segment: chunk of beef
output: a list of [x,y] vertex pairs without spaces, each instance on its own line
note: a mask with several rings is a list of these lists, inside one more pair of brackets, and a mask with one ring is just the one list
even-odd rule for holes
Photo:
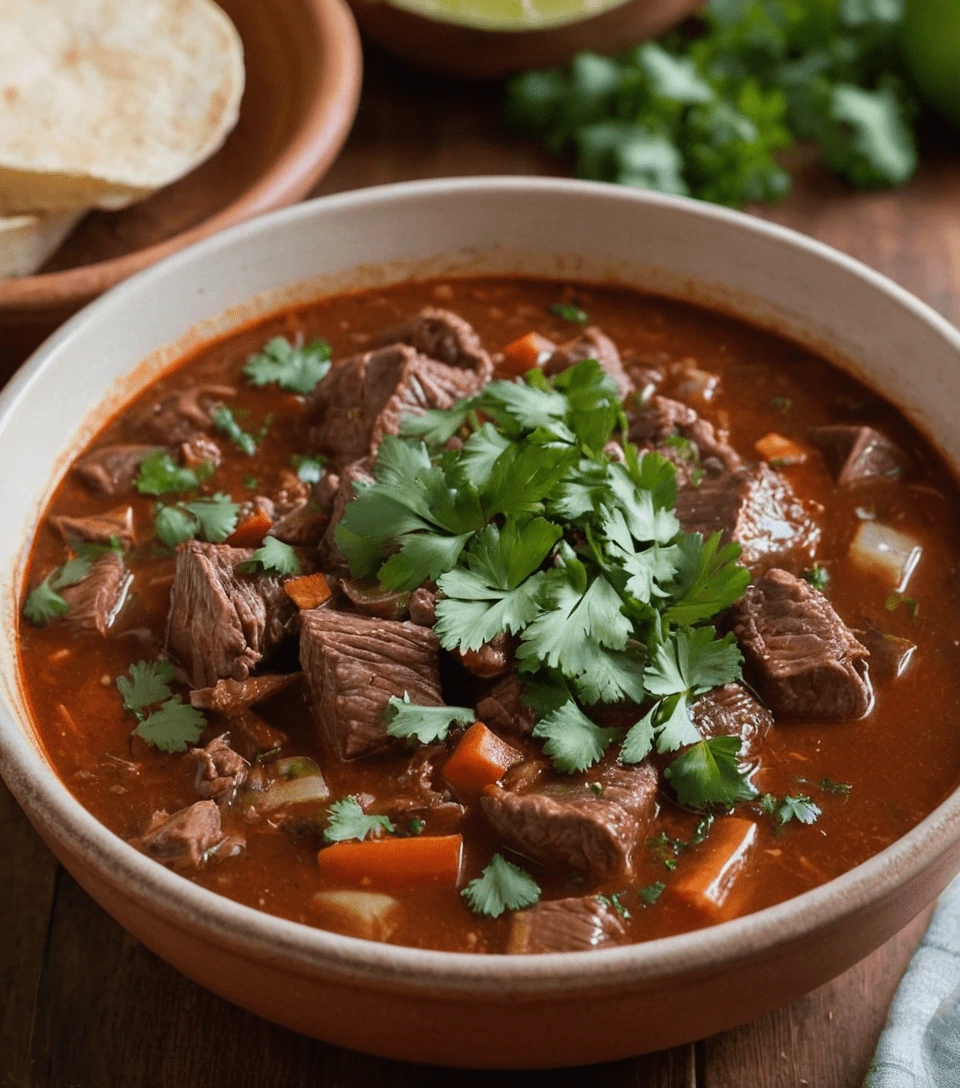
[[412,819],[423,819],[432,834],[453,832],[459,827],[465,812],[465,807],[456,801],[442,780],[440,768],[449,754],[445,745],[420,746],[412,755],[405,769],[396,776],[389,798],[381,800],[375,810],[389,815],[401,825]]
[[865,481],[880,479],[894,479],[902,477],[910,467],[908,455],[881,432],[869,426],[836,424],[815,427],[810,432],[810,437],[821,449],[840,486],[850,487]]
[[204,747],[191,748],[183,757],[190,763],[195,765],[197,789],[201,798],[217,801],[228,801],[234,794],[246,776],[248,766],[247,761],[230,746],[228,735],[224,734],[215,738]]
[[171,815],[162,810],[155,812],[142,836],[129,840],[131,845],[155,860],[175,870],[182,871],[199,868],[208,852],[223,840],[220,810],[214,800],[201,800]]
[[218,467],[222,458],[220,446],[213,439],[203,432],[196,432],[180,444],[178,451],[181,463],[188,468],[196,469],[203,465],[209,464],[214,468]]
[[[657,772],[647,764],[627,768],[609,761],[581,776],[548,776],[545,781],[524,782],[523,764],[505,776],[504,785],[486,788],[480,804],[489,823],[512,849],[546,866],[574,868],[596,883],[619,877],[631,871],[633,852],[656,808]],[[523,782],[522,788],[512,788],[514,782]]]
[[773,717],[768,710],[759,703],[742,684],[732,683],[711,691],[696,701],[691,708],[691,718],[705,739],[721,736],[738,737],[741,741],[740,758],[747,760],[755,759],[769,730],[774,724]]
[[196,689],[190,692],[190,702],[194,707],[230,716],[240,713],[261,702],[273,697],[300,680],[300,673],[255,676],[244,680],[220,679],[211,687]]
[[370,461],[364,458],[347,466],[339,476],[339,486],[333,504],[328,525],[320,547],[321,562],[327,568],[345,568],[346,564],[335,543],[335,530],[341,519],[347,504],[355,498],[354,484],[361,482],[373,484],[374,478],[370,471]]
[[653,395],[649,400],[629,414],[629,440],[641,447],[653,449],[672,460],[688,476],[693,463],[686,450],[669,443],[670,439],[679,437],[696,446],[696,458],[702,466],[735,470],[743,466],[743,459],[729,443],[726,432],[715,428],[709,421],[701,418],[695,410],[680,402],[660,395]]
[[406,344],[395,344],[349,358],[336,365],[319,385],[307,409],[305,419],[312,448],[331,457],[339,467],[345,466],[375,450],[385,434],[397,434],[403,416],[420,414],[429,408],[448,408],[458,399],[472,394],[478,387],[477,375],[472,371],[462,370],[431,359]]
[[576,337],[560,345],[543,366],[543,372],[549,376],[556,375],[586,359],[594,359],[599,363],[602,369],[616,384],[619,397],[622,401],[634,391],[633,382],[623,367],[619,351],[613,341],[597,328],[590,326]]
[[479,650],[455,651],[455,655],[468,671],[479,677],[487,679],[501,675],[512,667],[513,657],[511,640],[507,634],[500,634],[481,646]]
[[867,665],[869,652],[852,634],[824,595],[799,578],[783,570],[772,569],[756,582],[732,609],[733,629],[745,658],[748,676],[774,714],[813,719],[857,719],[868,713],[873,700]]
[[396,741],[387,734],[383,717],[390,698],[408,695],[412,703],[425,706],[444,706],[439,679],[439,645],[432,630],[411,623],[376,619],[325,609],[303,612],[299,655],[307,682],[315,719],[328,735],[342,758],[350,759],[395,747]]
[[133,444],[120,444],[102,447],[86,455],[75,463],[73,470],[93,492],[107,497],[127,491],[132,487],[141,463],[154,454],[164,452],[163,447],[155,445]]
[[246,680],[257,666],[267,660],[283,639],[285,624],[296,611],[296,606],[284,592],[279,578],[237,572],[236,566],[252,558],[253,549],[190,541],[178,547],[168,626],[168,643],[171,653],[182,663],[196,688],[211,687],[220,679]]
[[326,471],[318,482],[313,486],[312,495],[313,500],[321,510],[329,514],[333,509],[336,497],[339,491],[341,481],[339,475],[330,471]]
[[197,385],[169,393],[147,407],[135,420],[135,425],[147,439],[161,442],[167,446],[176,446],[189,441],[195,437],[197,431],[209,432],[213,426],[211,413],[214,408],[236,395],[236,389],[228,385],[207,383]]
[[312,501],[308,500],[291,509],[276,521],[268,532],[267,536],[272,536],[289,545],[306,547],[319,545],[330,521],[330,514],[324,512]]
[[270,725],[250,710],[230,713],[231,741],[236,750],[250,763],[260,760],[266,755],[280,752],[290,741],[286,733]]
[[524,954],[586,951],[600,947],[626,943],[628,936],[624,922],[606,900],[596,895],[541,902],[531,908],[514,913],[511,917],[507,946],[507,952]]
[[388,620],[401,620],[407,617],[410,596],[409,592],[384,589],[376,580],[343,579],[339,582],[343,593],[358,611],[365,615]]
[[[279,474],[279,486],[274,498],[275,506],[278,517],[284,516],[310,500],[315,498],[313,486],[299,477],[297,473],[284,467]],[[324,510],[329,513],[329,503]],[[331,502],[333,496],[329,496]]]
[[111,552],[95,561],[86,576],[79,582],[60,591],[60,595],[67,603],[69,609],[64,618],[68,626],[81,631],[95,631],[105,636],[112,626],[124,604],[133,576],[126,568],[121,556]]
[[422,586],[412,592],[409,603],[410,620],[420,626],[433,627],[436,622],[436,611],[437,595],[433,589]]
[[524,690],[523,684],[514,672],[498,681],[476,705],[477,718],[497,733],[503,732],[518,736],[525,736],[530,734],[537,719],[536,712],[522,701]]
[[453,367],[471,371],[477,376],[479,386],[489,381],[493,373],[493,364],[479,337],[471,325],[457,314],[444,309],[428,306],[401,325],[388,330],[378,339],[378,344],[406,343],[425,356]]
[[734,540],[743,548],[743,561],[748,565],[768,565],[789,556],[799,562],[808,563],[813,559],[820,536],[820,528],[797,497],[784,476],[763,463],[733,472],[708,472],[697,487],[681,488],[675,510],[685,532],[701,532],[705,538],[718,531],[724,533],[724,542]]
[[128,506],[114,508],[101,514],[82,516],[56,515],[50,518],[50,523],[61,535],[66,543],[87,542],[108,545],[114,540],[126,547],[130,547],[134,542],[133,508]]
[[863,619],[862,626],[852,630],[854,635],[869,652],[870,677],[873,682],[885,683],[900,677],[909,667],[917,646],[907,639],[882,632],[868,619]]

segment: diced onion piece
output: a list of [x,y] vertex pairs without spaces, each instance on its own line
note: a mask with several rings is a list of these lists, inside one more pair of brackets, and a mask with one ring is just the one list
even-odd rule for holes
[[807,451],[797,443],[775,432],[771,432],[757,441],[755,445],[756,452],[774,467],[783,467],[803,463],[807,457]]
[[348,935],[375,940],[387,940],[396,926],[396,913],[399,903],[393,896],[373,892],[354,890],[316,892],[311,899],[324,924]]
[[922,549],[912,537],[876,521],[863,521],[859,525],[848,554],[857,566],[880,577],[899,592],[904,590],[922,555]]
[[683,400],[698,397],[704,401],[710,401],[716,393],[720,382],[719,375],[702,370],[698,367],[689,367],[683,371],[683,378],[678,387],[678,393]]
[[254,803],[259,812],[269,812],[288,805],[312,802],[326,802],[330,796],[329,789],[321,774],[313,774],[308,776],[275,781]]

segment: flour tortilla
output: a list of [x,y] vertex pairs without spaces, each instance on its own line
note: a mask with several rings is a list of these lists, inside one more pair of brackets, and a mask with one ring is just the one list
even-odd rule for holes
[[237,121],[244,80],[242,41],[230,20],[212,0],[0,0],[0,215],[93,207],[120,208],[179,178],[212,154],[222,143]]
[[64,212],[55,212],[38,215],[25,215],[9,218],[0,218],[0,279],[29,275],[36,271],[61,244],[84,214],[83,209]]

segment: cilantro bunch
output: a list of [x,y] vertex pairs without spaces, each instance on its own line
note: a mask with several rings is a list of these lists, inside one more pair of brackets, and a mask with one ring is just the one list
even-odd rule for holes
[[583,52],[567,68],[526,72],[508,84],[508,113],[514,125],[535,134],[554,154],[572,148],[578,176],[699,198],[734,207],[758,200],[775,201],[789,189],[790,178],[775,156],[797,138],[815,141],[828,168],[860,189],[903,184],[915,170],[917,159],[912,120],[916,105],[902,74],[895,43],[903,12],[903,0],[711,0],[693,35],[679,31],[657,43],[645,43],[614,59]]
[[[378,578],[387,589],[411,590],[432,579],[440,590],[435,631],[442,646],[450,651],[474,650],[501,634],[517,637],[516,660],[540,717],[533,731],[560,772],[583,772],[621,739],[620,759],[629,762],[692,745],[668,770],[680,800],[691,805],[729,804],[754,795],[736,759],[740,741],[730,738],[702,739],[688,712],[691,702],[710,689],[739,678],[742,658],[731,636],[719,637],[707,621],[740,597],[750,581],[737,545],[682,532],[673,510],[677,495],[674,465],[656,453],[641,455],[625,438],[626,421],[614,384],[595,360],[587,360],[551,379],[534,369],[522,380],[492,382],[473,398],[404,422],[401,437],[385,437],[373,468],[374,483],[357,483],[335,537],[355,576]],[[419,722],[420,708],[391,705],[389,728],[403,718],[405,736],[436,736],[451,725],[451,714],[433,711],[436,722]],[[596,722],[601,704],[634,703],[646,710],[628,733]],[[624,458],[609,455],[608,444],[619,432]]]

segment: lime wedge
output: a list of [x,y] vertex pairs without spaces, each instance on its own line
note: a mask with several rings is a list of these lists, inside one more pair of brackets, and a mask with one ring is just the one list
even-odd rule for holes
[[621,5],[626,0],[386,0],[390,5],[432,20],[488,31],[524,31],[556,27],[584,20]]

